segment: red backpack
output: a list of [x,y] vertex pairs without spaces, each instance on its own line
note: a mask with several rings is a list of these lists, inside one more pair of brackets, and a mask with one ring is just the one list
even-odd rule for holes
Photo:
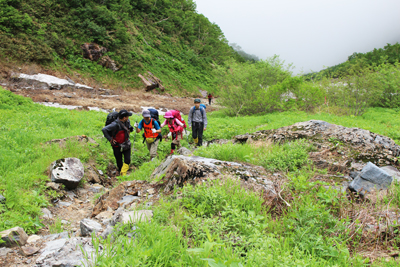
[[177,119],[183,124],[183,128],[184,128],[188,127],[186,126],[186,122],[184,120],[181,116],[180,111],[176,110],[170,110],[170,111],[175,119]]

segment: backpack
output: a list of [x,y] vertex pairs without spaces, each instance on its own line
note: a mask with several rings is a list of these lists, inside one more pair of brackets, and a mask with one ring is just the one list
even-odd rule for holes
[[155,109],[148,109],[150,113],[152,119],[156,120],[159,125],[160,127],[161,125],[159,118],[159,114],[157,110]]
[[118,118],[119,113],[115,111],[113,112],[112,112],[108,114],[106,119],[105,126],[109,125],[110,124]]
[[183,129],[184,128],[188,127],[186,126],[186,122],[184,120],[181,116],[180,112],[177,110],[170,110],[170,111],[174,117],[174,118],[179,120],[183,125]]
[[[202,104],[200,104],[200,110],[202,115],[202,119],[204,119],[204,115],[205,106],[206,105]],[[191,117],[193,120],[193,116],[196,109],[195,106],[192,108]],[[204,107],[203,109],[202,105],[204,106]]]
[[200,107],[204,107],[202,108],[206,109],[206,105],[202,104],[200,104]]

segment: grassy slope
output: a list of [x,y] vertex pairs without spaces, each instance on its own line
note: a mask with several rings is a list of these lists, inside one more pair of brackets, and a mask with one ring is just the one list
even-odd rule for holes
[[[169,92],[180,93],[197,92],[199,87],[210,91],[215,83],[212,72],[212,64],[221,64],[227,59],[232,57],[240,61],[245,60],[231,48],[219,27],[197,12],[195,3],[191,0],[170,1],[166,0],[152,0],[130,1],[125,0],[109,1],[92,1],[39,0],[29,1],[22,0],[18,1],[0,1],[0,52],[5,62],[7,57],[19,60],[21,62],[33,62],[52,68],[61,68],[68,72],[78,71],[85,75],[92,77],[105,86],[118,85],[123,88],[143,87],[137,74],[150,71],[161,79]],[[108,48],[107,55],[124,67],[115,73],[98,65],[82,57],[81,44],[93,42]]]

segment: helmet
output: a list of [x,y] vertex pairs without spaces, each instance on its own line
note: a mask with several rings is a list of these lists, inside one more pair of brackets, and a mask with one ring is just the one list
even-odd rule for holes
[[167,111],[164,116],[164,118],[174,118],[172,114],[172,112],[168,111]]

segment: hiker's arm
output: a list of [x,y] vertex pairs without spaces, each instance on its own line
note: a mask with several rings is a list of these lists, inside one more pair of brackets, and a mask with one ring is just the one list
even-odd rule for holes
[[154,128],[156,129],[156,133],[161,133],[161,129],[157,121],[152,122],[154,123]]
[[115,122],[112,122],[112,123],[104,127],[102,130],[104,137],[109,141],[111,141],[113,137],[109,134],[115,131],[118,126]]
[[136,129],[137,134],[138,133],[142,130],[143,126],[143,121],[142,119],[139,123],[138,127]]
[[183,127],[185,125],[178,120],[179,119],[175,119],[175,121],[179,126]]

